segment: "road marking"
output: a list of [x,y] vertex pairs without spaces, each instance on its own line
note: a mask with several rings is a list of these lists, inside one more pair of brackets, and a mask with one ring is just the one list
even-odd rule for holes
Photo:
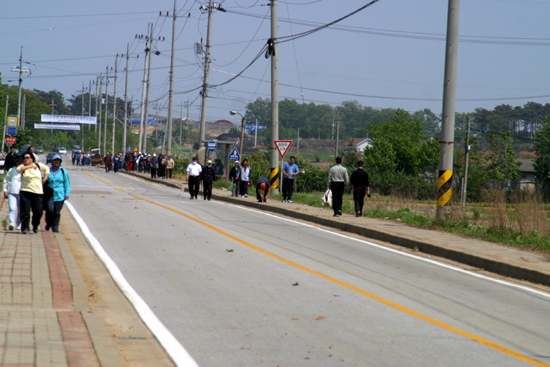
[[84,173],[93,178],[94,178],[107,185],[111,185],[110,184],[97,177],[94,176],[85,171],[81,171]]
[[115,187],[114,188],[114,189],[119,191],[122,192],[127,192],[125,190]]
[[122,273],[97,240],[71,203],[66,201],[66,205],[80,228],[83,234],[101,261],[106,267],[116,284],[126,297],[132,304],[143,321],[155,336],[172,360],[177,366],[188,367],[199,367],[195,361],[167,328],[161,322],[145,302],[131,286],[125,278]]
[[201,220],[180,211],[154,201],[140,197],[136,195],[132,196],[176,213],[205,226],[220,234],[254,250],[281,262],[306,272],[344,287],[409,315],[422,320],[446,330],[462,336],[476,342],[512,357],[535,366],[549,367],[550,365],[536,360],[522,354],[500,345],[437,320],[424,315],[400,305],[359,288],[339,280],[310,269],[293,262],[280,257],[240,239],[229,234]]
[[338,233],[309,224],[303,223],[298,221],[262,211],[248,208],[238,205],[228,204],[216,201],[215,204],[235,207],[242,210],[249,211],[278,219],[325,232],[332,235],[337,236],[365,244],[379,249],[415,259],[421,261],[430,263],[434,265],[482,279],[503,285],[504,285],[530,292],[546,298],[550,298],[550,294],[536,289],[507,281],[496,279],[491,277],[437,261],[437,260],[430,259],[389,247],[381,245],[365,240],[349,236],[349,235]]

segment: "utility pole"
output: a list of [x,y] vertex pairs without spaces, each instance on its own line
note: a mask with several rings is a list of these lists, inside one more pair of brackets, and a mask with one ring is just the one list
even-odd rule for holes
[[[89,83],[88,94],[88,116],[91,116],[91,93],[92,87],[92,83],[91,79]],[[89,123],[88,125],[88,130],[89,128]]]
[[114,86],[113,107],[113,113],[112,134],[111,154],[114,154],[115,150],[115,142],[116,120],[116,99],[117,81],[118,61],[118,57],[119,55],[117,53],[115,60],[115,67],[114,82]]
[[138,140],[138,147],[139,151],[143,151],[142,148],[144,125],[145,127],[145,132],[147,127],[147,122],[145,122],[145,112],[147,89],[148,82],[147,77],[147,73],[149,61],[148,55],[151,51],[149,44],[150,39],[149,37],[150,29],[152,26],[152,24],[148,22],[148,34],[144,36],[136,36],[136,38],[141,38],[145,37],[146,41],[145,54],[143,82],[142,91],[142,95],[140,115],[139,135]]
[[171,155],[172,139],[172,120],[173,98],[173,85],[174,63],[175,54],[176,22],[177,17],[176,10],[176,0],[174,0],[173,19],[172,39],[171,52],[171,60],[169,76],[169,95],[168,112],[167,131],[168,135],[167,140],[167,155],[170,156]]
[[438,195],[436,215],[437,219],[441,220],[448,211],[451,204],[453,171],[453,155],[455,115],[456,89],[458,42],[459,20],[459,12],[460,0],[449,0],[448,5],[447,35],[446,40],[445,70],[444,81],[442,119],[442,129],[440,143],[440,150],[439,173],[437,196]]
[[18,124],[20,122],[21,112],[21,108],[22,88],[22,80],[23,82],[22,74],[25,70],[25,72],[30,72],[28,71],[23,69],[23,59],[22,52],[23,46],[21,46],[20,57],[19,62],[20,60],[19,68],[15,68],[11,70],[14,71],[18,71],[19,73],[19,78],[18,103],[18,107],[17,120]]
[[21,116],[21,120],[19,123],[22,129],[26,128],[25,127],[26,121],[26,97],[23,93],[22,98],[22,107]]
[[128,90],[128,84],[129,62],[129,42],[127,45],[126,61],[125,76],[126,74],[125,81],[124,106],[124,116],[123,127],[122,148],[122,152],[124,155],[126,151],[127,139],[127,134],[128,104],[127,94]]
[[100,78],[99,85],[100,83],[99,90],[99,121],[98,121],[96,126],[100,126],[97,128],[99,129],[98,134],[98,153],[101,154],[101,133],[102,113],[102,106],[103,102],[102,93],[103,78],[102,74],[100,74]]
[[202,96],[201,118],[199,128],[199,144],[203,143],[205,140],[206,114],[207,99],[208,89],[208,83],[210,63],[210,50],[211,46],[210,42],[211,38],[211,29],[212,13],[214,9],[214,0],[209,0],[208,10],[207,36],[205,52],[204,77],[203,81]]
[[255,128],[254,143],[255,147],[257,147],[257,133],[258,125],[258,121],[256,118],[255,123]]
[[152,63],[153,43],[153,24],[151,23],[150,33],[149,38],[149,49],[150,47],[149,58],[147,76],[147,89],[145,105],[145,124],[144,139],[142,147],[143,148],[142,153],[147,149],[147,130],[149,115],[148,109],[149,105],[150,93],[150,89],[151,67]]
[[466,139],[465,154],[465,159],[464,174],[462,191],[461,204],[461,210],[464,215],[466,197],[467,183],[468,174],[469,156],[470,147],[469,143],[470,139],[470,117],[468,118],[467,129]]
[[180,104],[180,130],[179,143],[181,146],[182,142],[182,137],[183,119],[183,104]]
[[[99,82],[101,74],[97,77],[95,82],[96,90],[95,96],[96,94],[95,103],[95,111],[96,119],[98,116],[98,100],[99,102],[98,94],[98,90]],[[97,132],[97,128],[98,122],[96,121],[95,127],[94,131]]]
[[300,127],[298,127],[297,132],[297,155],[299,152],[299,147],[300,137],[299,139],[300,133]]
[[335,151],[335,159],[338,155],[339,145],[339,132],[340,122],[336,122],[335,124],[336,128],[336,134]]
[[4,152],[5,142],[6,132],[7,128],[8,114],[9,100],[9,96],[7,93],[6,95],[5,113],[4,120],[3,136],[2,141],[2,153]]
[[271,8],[271,38],[268,42],[269,46],[268,52],[270,52],[271,60],[271,140],[269,143],[269,147],[271,150],[271,160],[270,158],[271,167],[270,180],[271,188],[274,188],[276,193],[280,191],[279,175],[279,156],[274,141],[279,140],[279,132],[278,87],[278,71],[277,30],[277,13],[276,0],[271,0],[270,4]]
[[103,150],[101,154],[106,155],[107,151],[106,150],[107,127],[108,121],[108,94],[109,68],[107,65],[106,70],[106,78],[105,89],[106,87],[105,94],[106,98],[105,99],[105,118],[103,126]]

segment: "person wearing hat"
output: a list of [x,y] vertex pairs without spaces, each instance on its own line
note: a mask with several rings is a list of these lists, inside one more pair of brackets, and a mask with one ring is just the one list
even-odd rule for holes
[[[12,230],[16,227],[19,231],[21,228],[21,223],[20,214],[17,210],[19,206],[20,200],[21,176],[17,171],[17,166],[23,164],[23,157],[18,155],[15,159],[16,166],[11,167],[8,171],[4,179],[3,186],[4,198],[8,199],[9,208],[9,212],[8,216],[9,220],[9,230]],[[17,211],[17,217],[15,216]]]
[[232,167],[231,171],[230,169],[229,178],[232,182],[232,197],[238,197],[239,195],[240,190],[239,183],[240,163],[237,159],[234,163],[234,167]]
[[203,199],[210,201],[212,194],[212,187],[213,183],[216,179],[215,170],[212,164],[212,160],[208,158],[207,166],[202,170],[201,175],[201,179],[203,182]]
[[33,232],[38,234],[38,229],[43,213],[43,185],[47,182],[50,171],[48,166],[36,164],[33,153],[28,151],[23,154],[23,164],[16,167],[17,171],[21,176],[21,180],[20,203],[19,210],[21,221],[21,230],[23,234],[28,234],[30,231],[29,225],[31,220],[31,209],[32,211],[32,218]]
[[250,181],[252,177],[252,174],[251,169],[248,165],[248,159],[244,159],[240,168],[239,178],[240,186],[240,193],[241,197],[248,197],[248,186],[250,186]]
[[159,166],[159,162],[157,158],[156,153],[154,153],[152,158],[151,159],[150,163],[151,165],[151,177],[152,179],[156,179],[157,177],[157,171]]
[[64,168],[61,167],[62,159],[60,155],[56,154],[52,159],[52,167],[48,178],[47,185],[48,186],[53,189],[53,195],[50,196],[46,202],[46,225],[45,230],[47,231],[51,228],[53,232],[59,232],[59,226],[61,211],[64,205],[64,201],[69,199],[71,186],[69,176]]
[[186,170],[187,171],[186,176],[186,181],[188,182],[189,186],[190,199],[198,199],[198,195],[200,184],[200,178],[202,170],[202,166],[197,162],[197,157],[193,157],[191,162],[188,166]]
[[[258,180],[256,184],[256,190],[257,198],[258,202],[266,202],[269,194],[270,192],[270,185],[269,181],[266,177],[262,176]],[[263,194],[262,196],[262,192],[263,190]]]

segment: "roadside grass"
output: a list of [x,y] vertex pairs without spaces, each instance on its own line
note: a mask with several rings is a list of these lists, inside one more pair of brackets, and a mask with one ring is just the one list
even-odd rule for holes
[[[467,204],[464,214],[460,210],[459,202],[454,203],[445,219],[439,221],[435,217],[435,201],[420,201],[396,197],[373,195],[371,199],[365,197],[365,206],[362,215],[366,217],[394,221],[416,227],[443,231],[506,245],[550,252],[550,221],[548,217],[548,204],[543,204],[540,196],[536,193],[519,193],[509,199],[500,191],[488,192],[484,203]],[[310,193],[295,193],[292,198],[294,202],[316,207],[323,207],[321,199],[323,193],[318,192]],[[353,196],[345,193],[342,212],[354,215]],[[270,196],[274,200],[282,200],[280,193]]]

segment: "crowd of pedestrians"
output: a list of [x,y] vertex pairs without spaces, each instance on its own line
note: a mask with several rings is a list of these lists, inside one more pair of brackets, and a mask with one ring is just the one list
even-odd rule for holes
[[92,156],[90,152],[86,152],[82,151],[78,152],[73,151],[71,156],[72,164],[72,165],[83,166],[89,166],[91,163],[91,158]]

